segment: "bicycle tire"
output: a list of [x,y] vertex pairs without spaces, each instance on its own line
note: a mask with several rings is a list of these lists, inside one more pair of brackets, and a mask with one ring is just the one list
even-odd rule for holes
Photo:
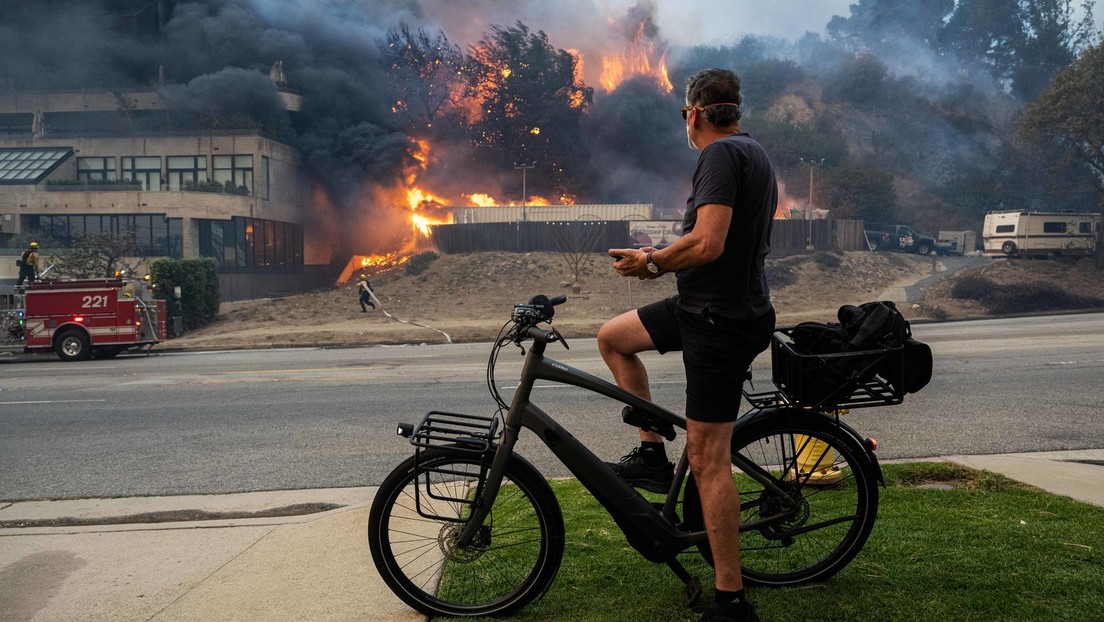
[[515,613],[540,596],[550,587],[559,569],[565,546],[563,517],[557,499],[546,481],[534,467],[516,455],[507,464],[501,490],[476,542],[461,549],[453,544],[464,525],[467,504],[454,502],[458,498],[472,498],[480,480],[480,471],[489,467],[494,453],[479,454],[434,447],[404,461],[383,481],[375,497],[369,515],[369,545],[373,560],[383,580],[403,602],[425,615],[494,616]]
[[[879,493],[871,459],[857,440],[823,414],[792,411],[762,417],[736,429],[733,439],[733,453],[739,453],[770,473],[791,498],[797,500],[797,509],[786,518],[757,529],[741,531],[741,566],[745,584],[782,587],[827,580],[841,570],[861,551],[871,532],[876,519]],[[787,501],[737,470],[734,476],[740,491],[742,524],[776,511]],[[695,486],[687,484],[684,508],[688,529],[704,529]],[[707,562],[713,564],[712,550],[707,542],[697,547]]]

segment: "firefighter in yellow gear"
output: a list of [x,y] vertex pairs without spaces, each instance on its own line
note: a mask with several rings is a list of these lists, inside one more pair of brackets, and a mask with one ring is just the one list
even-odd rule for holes
[[38,251],[39,245],[37,242],[31,241],[27,249],[22,253],[17,263],[19,268],[19,274],[16,286],[22,286],[25,281],[29,285],[38,278],[38,267],[39,255]]

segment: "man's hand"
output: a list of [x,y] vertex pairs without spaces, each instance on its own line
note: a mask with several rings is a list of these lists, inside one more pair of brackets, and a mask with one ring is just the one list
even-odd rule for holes
[[663,274],[663,272],[653,274],[647,268],[647,253],[656,250],[651,246],[638,249],[611,249],[607,250],[608,255],[614,258],[613,268],[623,277],[636,277],[641,280],[655,278]]

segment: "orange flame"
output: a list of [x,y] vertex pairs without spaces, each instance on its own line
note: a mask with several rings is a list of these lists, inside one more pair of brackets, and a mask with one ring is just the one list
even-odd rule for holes
[[629,42],[628,48],[613,55],[602,58],[602,71],[599,81],[604,89],[608,92],[612,91],[624,81],[635,76],[650,76],[659,87],[669,94],[674,88],[669,79],[666,62],[667,49],[664,45],[646,36],[644,24],[640,22]]

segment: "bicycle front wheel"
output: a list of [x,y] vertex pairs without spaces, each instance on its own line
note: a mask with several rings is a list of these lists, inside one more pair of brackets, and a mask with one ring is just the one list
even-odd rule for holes
[[369,543],[373,560],[384,582],[407,604],[425,615],[477,616],[506,615],[516,612],[544,593],[553,582],[564,553],[564,524],[558,503],[546,480],[527,462],[515,456],[507,466],[502,485],[489,515],[471,543],[462,547],[457,542],[484,481],[493,454],[482,455],[446,449],[428,449],[402,463],[384,480],[374,500],[369,516]]
[[[877,482],[866,450],[830,418],[821,414],[793,411],[765,417],[738,428],[734,434],[733,451],[752,463],[759,474],[769,478],[774,486],[766,486],[738,469],[734,469],[734,478],[740,493],[742,526],[759,521],[759,527],[741,530],[741,565],[745,582],[752,585],[789,586],[825,580],[842,570],[860,551],[871,533],[877,515],[878,493]],[[698,548],[712,565],[712,552],[707,544]],[[687,514],[697,509],[688,504]]]

